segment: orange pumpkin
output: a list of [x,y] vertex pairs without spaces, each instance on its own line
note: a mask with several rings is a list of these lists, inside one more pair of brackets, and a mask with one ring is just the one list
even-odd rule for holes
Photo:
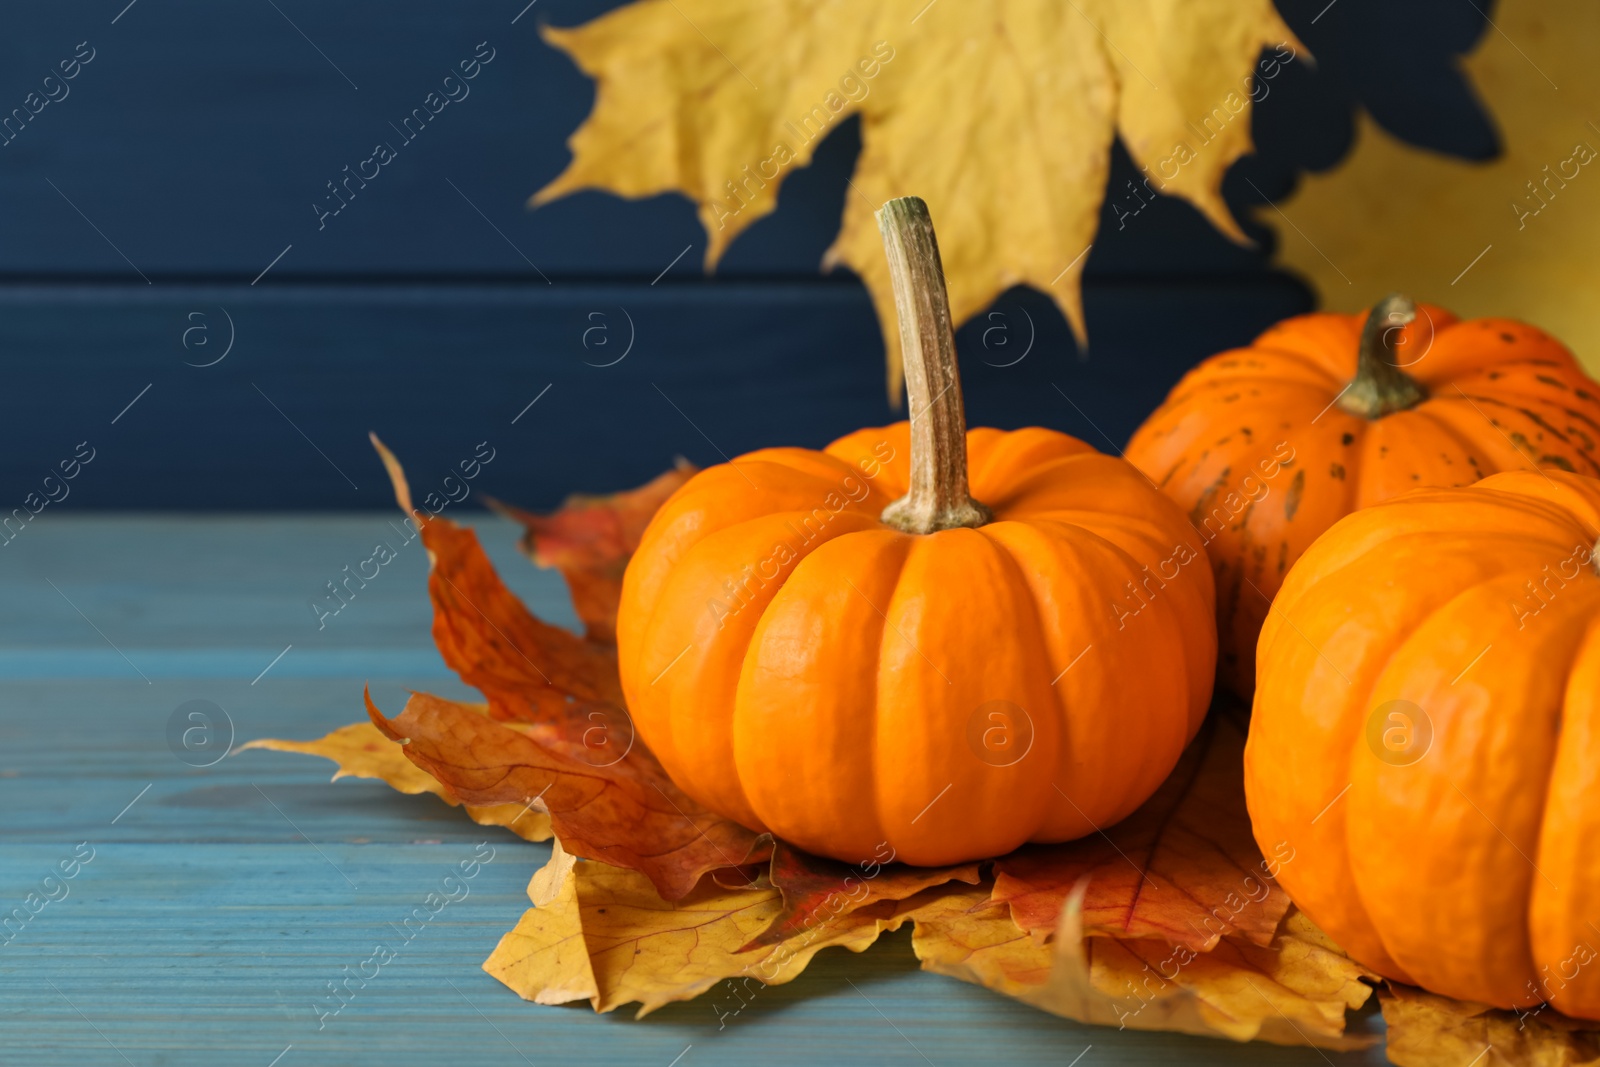
[[1454,997],[1509,1008],[1547,1001],[1569,1015],[1600,1020],[1600,798],[1600,564],[1600,480],[1557,471],[1502,473],[1467,488],[1421,490],[1341,519],[1291,568],[1260,637],[1258,682],[1245,760],[1246,795],[1256,838],[1267,854],[1288,854],[1278,880],[1307,914],[1358,960],[1382,974]]
[[913,421],[849,434],[822,450],[766,448],[696,474],[655,515],[625,573],[618,623],[620,678],[637,730],[679,786],[706,808],[814,852],[854,863],[886,853],[913,864],[943,864],[1003,854],[1028,841],[1060,841],[1084,835],[1133,811],[1165,777],[1206,713],[1215,661],[1213,584],[1198,538],[1175,506],[1130,465],[1050,429],[966,431],[950,319],[933,231],[921,200],[892,200],[880,214],[898,298]]
[[1495,472],[1540,466],[1600,475],[1600,385],[1588,378],[1564,346],[1533,327],[1501,318],[1461,321],[1445,310],[1393,295],[1366,314],[1312,314],[1289,319],[1266,331],[1251,346],[1212,356],[1186,375],[1133,437],[1125,455],[1182,505],[1204,540],[1215,571],[1219,618],[1219,677],[1223,685],[1248,699],[1253,687],[1255,641],[1284,575],[1313,540],[1343,515],[1419,486],[1464,486]]

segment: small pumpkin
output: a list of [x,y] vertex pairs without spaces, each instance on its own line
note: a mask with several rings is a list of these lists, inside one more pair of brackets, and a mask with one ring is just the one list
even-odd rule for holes
[[1029,841],[1055,842],[1082,836],[1133,811],[1166,777],[1206,713],[1216,658],[1212,581],[1199,540],[1179,509],[1127,463],[1046,428],[966,430],[948,304],[933,229],[922,200],[891,200],[880,213],[901,322],[912,421],[849,434],[821,450],[765,448],[701,472],[669,498],[651,522],[625,572],[618,622],[620,677],[635,727],[679,787],[710,810],[819,854],[855,863],[886,852],[912,864],[937,865],[1003,854]]
[[1189,372],[1131,439],[1125,456],[1181,504],[1204,539],[1215,570],[1219,618],[1219,679],[1224,686],[1248,699],[1254,684],[1255,641],[1284,575],[1314,539],[1345,514],[1419,486],[1463,486],[1498,471],[1542,467],[1600,475],[1600,385],[1587,378],[1567,348],[1532,326],[1499,318],[1460,321],[1448,311],[1395,295],[1363,314],[1312,314],[1291,318],[1267,330],[1251,346],[1214,355]]
[[1258,682],[1245,757],[1245,792],[1256,838],[1268,854],[1289,855],[1277,878],[1307,915],[1358,960],[1382,975],[1466,1000],[1512,1009],[1548,1001],[1567,1015],[1600,1020],[1600,775],[1600,572],[1595,561],[1600,525],[1600,480],[1553,471],[1501,473],[1464,488],[1421,490],[1346,517],[1324,534],[1290,570],[1260,636]]

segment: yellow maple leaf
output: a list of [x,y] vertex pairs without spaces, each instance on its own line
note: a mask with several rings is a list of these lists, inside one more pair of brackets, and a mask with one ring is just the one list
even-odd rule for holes
[[1332,946],[1300,913],[1291,913],[1270,948],[1227,937],[1209,952],[1198,952],[1160,940],[1083,937],[1082,887],[1063,911],[1052,945],[1045,945],[1017,928],[1003,909],[994,908],[981,889],[949,892],[918,910],[912,944],[924,968],[979,984],[1053,1013],[1085,1023],[1336,1049],[1370,1046],[1371,1038],[1344,1034],[1346,1011],[1364,1004],[1372,990],[1360,980],[1367,973]]
[[1592,372],[1600,372],[1600,324],[1589,308],[1600,264],[1593,251],[1600,236],[1600,167],[1589,168],[1600,155],[1600,131],[1591,104],[1600,94],[1600,7],[1577,0],[1504,0],[1493,7],[1493,22],[1463,65],[1483,97],[1503,140],[1503,154],[1488,162],[1464,161],[1405,145],[1361,114],[1354,148],[1345,163],[1324,175],[1307,177],[1295,195],[1279,205],[1286,220],[1267,207],[1259,218],[1280,228],[1280,258],[1312,281],[1325,306],[1352,311],[1370,306],[1388,292],[1403,291],[1468,316],[1498,315],[1525,320],[1564,340]]
[[[293,752],[319,756],[332,760],[338,765],[332,780],[349,777],[378,779],[407,795],[432,794],[454,807],[462,804],[439,782],[405,756],[403,748],[385,738],[369,720],[338,728],[320,739],[297,741],[267,738],[250,741],[238,747],[237,751],[256,749]],[[523,804],[503,803],[483,806],[463,805],[467,814],[480,825],[503,826],[529,841],[545,841],[552,836],[549,818],[542,810]]]
[[698,996],[724,980],[735,979],[733,994],[714,1003],[719,1017],[735,1014],[762,985],[784,984],[798,975],[820,949],[836,945],[862,952],[884,931],[896,929],[914,912],[923,895],[910,902],[885,901],[813,923],[775,945],[740,952],[782,912],[781,891],[767,884],[729,888],[708,877],[681,901],[664,901],[644,874],[591,861],[574,861],[557,842],[548,865],[535,874],[528,893],[534,904],[484,963],[483,969],[529,1001],[551,1004],[587,999],[598,1013],[637,1001],[640,1018],[665,1004]]
[[754,4],[737,0],[639,0],[575,29],[545,29],[545,36],[598,82],[594,112],[572,138],[573,163],[532,200],[537,205],[582,188],[600,188],[633,198],[678,191],[695,200],[708,237],[705,261],[712,268],[733,237],[776,208],[779,186],[792,169],[809,164],[821,139],[854,113],[862,116],[862,148],[846,201],[842,229],[824,263],[848,265],[865,280],[885,331],[891,400],[900,396],[901,368],[893,300],[874,210],[895,196],[920,195],[938,219],[952,316],[958,326],[1015,284],[1030,284],[1052,295],[1080,337],[1084,335],[1079,279],[1094,236],[1116,133],[1149,176],[1148,189],[1186,198],[1225,234],[1243,239],[1220,194],[1220,179],[1233,160],[1250,150],[1251,76],[1264,46],[1300,47],[1268,0],[1075,0],[1001,0],[983,5],[934,0],[815,0]]
[[1459,1064],[1478,1063],[1500,1067],[1592,1067],[1600,1062],[1600,1033],[1593,1024],[1569,1019],[1546,1007],[1517,1013],[1439,996],[1393,983],[1379,996],[1387,1029],[1386,1051],[1391,1062],[1404,1067],[1454,1067]]

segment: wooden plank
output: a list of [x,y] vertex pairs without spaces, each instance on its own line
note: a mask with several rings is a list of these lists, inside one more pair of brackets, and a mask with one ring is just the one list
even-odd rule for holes
[[[524,1003],[478,969],[484,955],[528,905],[524,890],[535,847],[516,849],[496,840],[494,857],[468,885],[468,894],[425,924],[400,925],[456,864],[477,854],[472,844],[321,846],[325,859],[307,844],[153,846],[100,844],[65,899],[46,906],[0,954],[0,992],[8,1060],[84,1064],[192,1064],[243,1063],[264,1067],[292,1044],[279,1067],[329,1063],[387,1065],[581,1063],[680,1065],[848,1063],[969,1064],[1001,1057],[1006,1063],[1063,1065],[1091,1045],[1081,1064],[1322,1064],[1318,1053],[1081,1027],[951,980],[919,973],[904,934],[859,957],[831,949],[792,984],[760,990],[737,1016],[722,1021],[713,1003],[733,1004],[726,989],[660,1011],[645,1021]],[[0,900],[21,897],[70,847],[8,844]],[[358,969],[380,943],[397,954],[332,1017],[327,985]],[[1331,1056],[1336,1064],[1377,1063],[1371,1057]]]
[[[172,1065],[341,1063],[350,1065],[601,1063],[653,1065],[844,1062],[962,1064],[995,1059],[1021,1064],[1091,1064],[1380,1064],[1381,1053],[1345,1056],[1081,1027],[960,983],[919,972],[903,933],[859,957],[828,951],[794,984],[763,990],[734,1018],[727,989],[663,1010],[646,1022],[524,1003],[480,971],[479,964],[526,906],[525,883],[549,850],[473,824],[432,797],[403,797],[374,782],[329,782],[331,763],[308,757],[249,751],[200,769],[181,762],[166,745],[166,720],[181,701],[210,698],[227,710],[238,736],[311,736],[359,718],[358,690],[369,680],[380,703],[397,707],[409,684],[466,697],[469,691],[434,672],[358,674],[332,678],[310,657],[286,656],[257,682],[216,668],[305,633],[296,609],[308,563],[341,553],[372,518],[68,519],[0,563],[0,593],[20,609],[0,620],[0,645],[13,656],[0,693],[0,910],[18,905],[82,841],[95,851],[62,898],[47,905],[0,949],[0,1041],[5,1061]],[[350,657],[392,649],[428,653],[420,562],[346,618]],[[175,658],[148,683],[134,674],[57,677],[60,661],[29,654],[96,649],[105,641],[81,616],[46,606],[59,597],[43,579],[72,563],[71,594],[136,663],[163,649]],[[484,538],[503,573],[542,612],[566,611],[559,584],[516,557],[506,525]],[[483,840],[496,850],[466,895],[424,925],[403,923],[430,890]],[[379,942],[399,952],[331,1018],[326,985],[370,957]]]
[[[249,683],[288,643],[296,646],[267,677],[324,675],[344,664],[343,676],[444,673],[431,644],[426,555],[418,539],[405,543],[399,510],[342,516],[132,516],[107,526],[104,519],[49,511],[0,551],[0,597],[19,610],[0,615],[0,677],[75,677],[91,673],[140,682],[136,669],[116,649],[151,676],[204,677],[222,667]],[[454,515],[471,525],[503,580],[542,618],[558,625],[576,626],[576,617],[559,573],[536,568],[516,547],[521,527],[479,511]],[[395,548],[395,557],[369,582],[342,583],[380,541]],[[309,603],[336,604],[326,590],[333,581],[348,602],[337,614],[318,614]]]
[[[697,271],[706,241],[692,205],[678,196],[631,202],[585,193],[532,213],[525,202],[568,163],[567,139],[591,108],[593,84],[539,36],[540,25],[583,23],[618,0],[546,0],[519,18],[527,0],[451,5],[354,0],[331,7],[294,0],[244,5],[185,0],[127,5],[123,3],[42,5],[13,12],[0,46],[0,69],[7,71],[0,117],[7,116],[65,60],[92,55],[71,80],[50,88],[61,99],[0,132],[0,195],[13,210],[0,253],[0,275],[91,274],[135,280],[206,274],[251,279],[291,244],[274,269],[276,276],[496,274],[529,278],[610,275],[650,280],[691,244],[679,271]],[[812,276],[838,221],[856,142],[835,137],[816,163],[786,190],[786,212],[725,263],[727,272]],[[424,123],[412,115],[431,91],[450,102]],[[479,63],[475,78],[443,86],[462,62]],[[390,163],[363,165],[380,142],[392,148]]]
[[[610,490],[642,483],[683,455],[702,465],[773,443],[818,447],[847,431],[904,417],[886,398],[880,333],[864,290],[849,282],[663,284],[658,286],[392,285],[0,288],[0,389],[33,401],[12,405],[0,426],[0,517],[40,506],[46,476],[79,451],[95,456],[46,514],[79,509],[387,509],[391,497],[366,435],[376,430],[404,461],[421,496],[487,442],[495,457],[473,486],[504,499],[547,508],[574,490]],[[1308,306],[1297,285],[1220,281],[1182,286],[1105,284],[1087,290],[1092,338],[1087,358],[1080,358],[1063,319],[1042,293],[1014,290],[958,334],[970,424],[1012,427],[1033,424],[1063,429],[1108,450],[1118,447],[1192,363]]]
[[[481,959],[526,906],[522,887],[547,850],[474,826],[433,798],[404,798],[373,782],[327,783],[325,761],[253,751],[204,770],[182,767],[155,736],[165,682],[148,699],[158,714],[104,698],[127,683],[54,683],[63,693],[52,703],[7,682],[5,705],[40,712],[59,732],[28,731],[0,773],[0,808],[10,813],[1,847],[0,901],[22,898],[40,873],[86,839],[97,852],[71,896],[46,908],[13,944],[0,949],[0,1000],[15,1017],[7,1035],[9,1048],[69,1050],[77,1063],[114,1062],[98,1035],[83,1027],[61,993],[136,1062],[161,1051],[166,1063],[203,1063],[227,1048],[276,1052],[292,1042],[308,1062],[423,1064],[457,1042],[481,1051],[485,1063],[521,1062],[478,1025],[480,1011],[537,1062],[591,1056],[609,1063],[647,1062],[672,1040],[697,1045],[695,1063],[734,1063],[755,1053],[774,1064],[813,1062],[821,1054],[919,1063],[879,1010],[937,1063],[972,1063],[1003,1034],[1008,1062],[1060,1064],[1091,1043],[1103,1063],[1136,1063],[1181,1056],[1198,1063],[1321,1063],[1313,1053],[1079,1028],[955,982],[917,973],[903,936],[859,958],[826,953],[798,983],[762,992],[725,1030],[711,1005],[719,993],[659,1013],[652,1023],[632,1028],[576,1010],[525,1005],[478,971]],[[316,1030],[318,997],[346,964],[357,965],[447,869],[487,838],[497,852],[469,899],[426,931],[325,1030]],[[355,680],[341,686],[295,683],[254,707],[232,706],[239,723],[291,734],[312,733],[351,717],[338,691],[354,691]],[[1381,1062],[1373,1057],[1333,1057],[1337,1063]],[[55,706],[79,708],[77,722]]]

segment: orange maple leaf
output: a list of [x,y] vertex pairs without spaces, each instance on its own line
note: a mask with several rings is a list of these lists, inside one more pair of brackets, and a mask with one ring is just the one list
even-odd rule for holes
[[414,693],[401,715],[389,720],[364,693],[369,716],[383,734],[404,746],[405,755],[464,801],[479,805],[520,802],[548,812],[555,834],[572,854],[639,871],[648,877],[665,900],[677,900],[688,894],[707,871],[755,862],[769,854],[771,840],[701,808],[674,786],[651,754],[638,741],[624,757],[610,763],[589,763],[566,746],[549,745],[536,733],[519,731],[474,712],[470,707],[425,693]]
[[1085,932],[1126,938],[1157,938],[1198,951],[1211,951],[1222,937],[1237,935],[1262,946],[1270,943],[1289,905],[1289,898],[1272,877],[1291,849],[1264,860],[1252,835],[1241,784],[1245,726],[1229,708],[1218,705],[1158,792],[1132,815],[1116,825],[1075,842],[1026,848],[996,861],[994,900],[1008,904],[1017,927],[1043,937],[1053,931],[1066,901],[1080,881],[1088,885],[1082,909]]
[[578,494],[568,497],[559,510],[548,515],[535,513],[486,497],[489,507],[524,526],[525,533],[518,546],[539,566],[558,568],[566,581],[578,618],[584,622],[588,641],[615,645],[616,619],[625,567],[656,510],[698,471],[681,457],[675,467],[636,489],[605,496]]
[[856,866],[805,853],[779,840],[771,858],[768,879],[782,894],[782,907],[766,929],[739,949],[745,951],[775,945],[822,921],[885,900],[903,900],[929,888],[952,882],[979,883],[981,864],[976,862],[947,867],[925,868],[890,862],[893,854]]
[[575,708],[574,704],[620,709],[623,703],[614,650],[539,620],[502,584],[472,530],[414,508],[403,469],[394,455],[372,434],[371,439],[389,474],[399,506],[416,525],[430,557],[429,593],[434,605],[433,637],[443,659],[469,685],[486,694],[492,717],[541,725],[589,723],[590,707]]

